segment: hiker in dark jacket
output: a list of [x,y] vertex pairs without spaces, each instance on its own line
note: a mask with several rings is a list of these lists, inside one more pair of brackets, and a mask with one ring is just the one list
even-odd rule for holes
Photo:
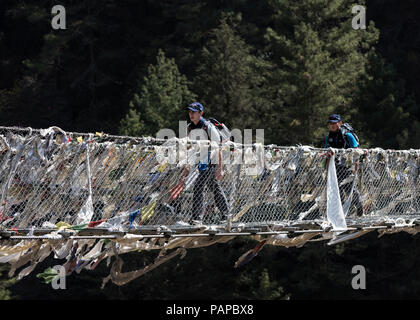
[[356,138],[353,133],[347,130],[343,130],[347,126],[342,126],[343,124],[340,115],[334,114],[329,117],[329,124],[330,130],[326,137],[325,142],[325,147],[338,148],[355,148],[359,147],[359,143],[358,143]]
[[[340,115],[336,114],[332,114],[328,121],[330,130],[325,139],[325,147],[338,148],[336,149],[358,148],[359,146],[357,136],[352,132],[353,130],[350,125],[346,124],[343,125]],[[352,174],[352,170],[343,165],[336,162],[336,171],[340,192],[341,199],[344,199],[344,193],[350,196],[352,185],[352,181],[341,186],[341,182],[347,178]],[[363,216],[363,206],[356,186],[353,191],[353,196],[351,204],[355,205],[357,209],[357,216]]]

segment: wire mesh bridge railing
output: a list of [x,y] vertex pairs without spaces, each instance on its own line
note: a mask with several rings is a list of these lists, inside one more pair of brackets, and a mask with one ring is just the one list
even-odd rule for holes
[[[282,222],[327,220],[327,180],[329,156],[327,149],[317,149],[309,147],[246,146],[230,143],[224,144],[219,148],[213,145],[215,155],[221,150],[222,174],[216,164],[197,163],[200,157],[200,144],[181,139],[165,141],[149,138],[132,139],[112,136],[65,133],[57,127],[44,130],[14,129],[0,128],[0,201],[1,226],[20,229],[33,227],[39,229],[63,222],[73,225],[100,221],[109,227],[114,226],[124,230],[149,226],[162,226],[186,225],[197,219],[208,226],[226,223],[229,219],[234,223],[267,225]],[[376,218],[403,216],[415,218],[419,212],[419,150],[400,151],[376,149],[335,150],[335,170],[345,218],[362,223]]]

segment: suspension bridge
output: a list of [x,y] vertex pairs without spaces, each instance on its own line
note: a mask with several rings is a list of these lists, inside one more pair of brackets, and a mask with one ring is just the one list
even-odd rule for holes
[[[374,231],[381,235],[404,231],[415,235],[420,229],[420,169],[420,150],[344,149],[323,149],[306,146],[285,147],[259,144],[244,145],[229,141],[219,145],[210,142],[176,138],[164,140],[147,137],[140,138],[108,135],[103,133],[84,133],[66,132],[57,127],[43,129],[0,127],[0,263],[10,263],[10,277],[19,269],[18,278],[23,278],[32,272],[38,264],[53,253],[55,259],[67,259],[64,265],[67,275],[84,269],[93,270],[103,260],[115,257],[109,277],[104,280],[103,286],[110,280],[117,285],[123,285],[178,255],[183,257],[188,249],[226,242],[238,236],[249,236],[259,241],[256,247],[242,255],[235,266],[240,266],[254,257],[265,245],[302,246],[309,241],[325,241],[330,245],[353,239]],[[160,250],[156,260],[144,268],[130,272],[122,272],[122,254],[140,250]],[[212,164],[203,170],[201,159],[203,145],[218,157],[220,165]],[[217,172],[212,171],[210,166],[217,167]]]

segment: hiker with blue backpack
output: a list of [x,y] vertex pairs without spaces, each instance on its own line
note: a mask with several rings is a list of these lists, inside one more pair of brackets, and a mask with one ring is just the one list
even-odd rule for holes
[[330,147],[335,148],[358,148],[359,146],[358,138],[350,124],[342,122],[340,115],[334,114],[329,117],[329,122],[328,120],[330,130],[327,136],[326,135],[325,146],[326,148]]
[[[213,194],[215,203],[220,212],[222,221],[227,219],[228,210],[227,199],[217,179],[220,178],[222,165],[221,161],[215,161],[216,159],[209,152],[207,161],[200,161],[198,166],[199,174],[195,183],[193,193],[193,203],[191,223],[200,222],[203,211],[204,200],[203,199],[204,186],[207,185]],[[188,106],[190,122],[187,127],[187,133],[190,138],[194,138],[198,135],[192,134],[194,130],[203,130],[203,132],[198,132],[208,140],[216,142],[218,145],[228,138],[229,131],[226,127],[213,118],[205,119],[203,116],[204,108],[200,102],[194,102]],[[189,170],[188,168],[186,172],[188,174]]]
[[[342,122],[340,115],[336,114],[332,114],[329,118],[328,122],[329,126],[329,132],[325,139],[325,148],[335,148],[339,149],[356,148],[360,146],[358,137],[357,136],[350,124]],[[344,192],[350,196],[353,183],[351,182],[340,185],[344,180],[353,174],[352,170],[340,163],[336,162],[336,173],[339,186],[341,199],[343,200]],[[354,187],[353,192],[353,196],[351,204],[356,206],[358,216],[363,216],[363,207],[358,190]]]

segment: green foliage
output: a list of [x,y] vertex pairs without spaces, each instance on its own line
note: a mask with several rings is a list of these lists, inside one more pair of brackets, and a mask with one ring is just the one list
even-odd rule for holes
[[[187,87],[193,88],[197,99],[205,104],[207,114],[220,119],[233,128],[264,128],[266,142],[287,145],[299,143],[321,145],[327,130],[325,120],[329,113],[338,112],[355,126],[365,145],[399,148],[417,145],[419,131],[417,122],[420,118],[417,106],[419,82],[417,68],[418,56],[414,45],[418,35],[408,30],[402,19],[394,19],[395,11],[411,17],[417,4],[384,6],[377,0],[367,1],[370,19],[366,30],[352,30],[351,25],[353,3],[348,0],[317,0],[304,2],[271,0],[253,1],[247,0],[178,2],[141,0],[64,2],[67,14],[67,29],[58,31],[50,28],[50,2],[43,0],[30,5],[23,1],[3,2],[0,8],[3,52],[0,67],[0,106],[2,124],[41,127],[57,125],[67,130],[86,131],[124,132],[128,134],[154,134],[160,128],[178,128],[174,122],[187,117],[178,106],[194,96]],[[368,128],[379,112],[369,113],[380,104],[380,109],[396,115],[396,119],[409,119],[410,123],[397,133],[380,134]],[[371,59],[374,44],[385,56],[384,69],[391,62],[397,68],[384,72],[374,71],[375,62]],[[161,57],[168,70],[152,64],[160,47],[177,60],[177,66],[169,59]],[[401,27],[385,28],[380,42],[375,20],[382,24],[391,22]],[[408,36],[403,46],[395,46],[394,38],[402,32]],[[368,88],[382,95],[377,97],[365,92]],[[391,78],[396,83],[387,87],[382,84]],[[368,115],[366,121],[361,121],[360,114]],[[374,73],[375,81],[366,82]]]
[[2,264],[4,265],[0,265],[0,300],[8,300],[12,299],[12,293],[10,289],[16,283],[16,279],[14,278],[10,278],[10,280],[7,276],[7,273],[9,269],[6,265]]
[[121,124],[120,133],[123,134],[133,136],[140,136],[143,134],[145,134],[144,129],[144,123],[141,118],[139,112],[133,108],[130,108],[128,112],[125,117],[121,120]]
[[417,131],[418,136],[418,122],[410,117],[409,111],[416,110],[416,104],[410,97],[406,97],[404,91],[402,83],[394,80],[395,72],[391,65],[385,63],[384,59],[373,52],[370,56],[370,62],[367,68],[367,74],[361,77],[360,92],[355,101],[359,111],[355,118],[361,130],[362,142],[363,147],[378,147],[394,149],[402,148],[418,148],[420,144],[411,137],[409,133],[413,134]]
[[163,51],[159,50],[157,57],[157,63],[148,67],[147,74],[143,79],[138,93],[135,93],[130,103],[130,109],[128,113],[121,122],[121,134],[136,136],[147,135],[154,136],[159,129],[169,128],[175,131],[178,127],[178,121],[184,119],[186,112],[186,106],[194,100],[195,95],[189,91],[187,78],[180,74],[174,59],[170,59],[166,58]]
[[372,22],[362,33],[352,29],[350,12],[353,2],[345,0],[324,1],[320,0],[304,2],[291,1],[272,1],[275,20],[274,28],[267,28],[266,38],[268,42],[267,50],[271,52],[276,68],[271,77],[274,104],[278,109],[276,119],[281,126],[276,135],[280,132],[284,140],[280,142],[288,145],[298,143],[318,145],[326,130],[326,120],[331,112],[338,111],[346,116],[351,115],[351,106],[352,98],[357,89],[357,78],[364,74],[367,61],[366,53],[378,39],[379,33]]
[[235,29],[242,19],[240,13],[236,16],[230,15],[223,16],[218,27],[210,31],[208,40],[202,49],[202,53],[194,82],[197,91],[206,108],[205,112],[220,119],[232,128],[261,128],[265,124],[257,119],[266,110],[268,106],[264,100],[262,87],[265,83],[265,75],[269,66],[268,62],[253,55],[251,46],[247,45]]
[[264,268],[259,276],[257,281],[248,280],[248,282],[251,288],[256,288],[252,292],[252,299],[265,300],[279,300],[277,299],[286,300],[290,300],[290,294],[284,295],[283,292],[283,288],[279,287],[277,281],[270,280],[269,274],[267,268]]
[[50,267],[50,268],[45,269],[42,273],[37,274],[36,277],[43,280],[45,284],[50,284],[54,278],[58,275],[58,272],[54,269]]

